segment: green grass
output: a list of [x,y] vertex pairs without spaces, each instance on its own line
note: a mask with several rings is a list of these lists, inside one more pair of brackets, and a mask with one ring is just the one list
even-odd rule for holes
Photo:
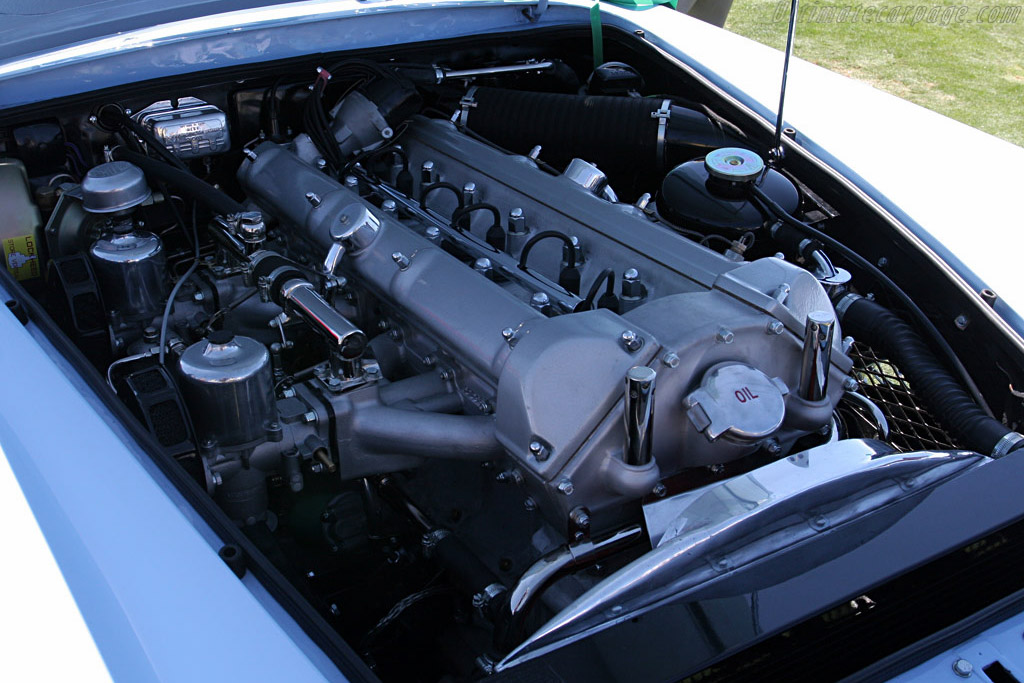
[[[797,25],[795,55],[828,69],[867,82],[876,87],[1024,147],[1024,5],[1012,3],[1024,0],[999,0],[1001,13],[1011,19],[999,24],[979,21],[983,8],[997,6],[997,0],[960,0],[956,3],[933,1],[929,4],[916,6],[900,0],[881,2],[827,2],[803,0]],[[784,49],[787,24],[779,15],[788,16],[789,0],[735,0],[726,28],[772,47]],[[889,16],[873,22],[827,20],[825,13],[851,7],[894,7],[952,12],[961,7],[963,21],[903,23],[886,21]],[[780,2],[784,2],[784,12],[778,11]]]

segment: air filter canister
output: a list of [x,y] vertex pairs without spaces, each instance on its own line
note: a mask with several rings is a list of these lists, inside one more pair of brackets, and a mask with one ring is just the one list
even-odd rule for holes
[[265,439],[268,426],[275,418],[275,406],[269,353],[263,344],[251,338],[234,335],[227,331],[214,331],[205,339],[189,346],[182,354],[179,365],[181,388],[193,420],[197,436],[202,440],[210,440],[223,448],[246,446]]

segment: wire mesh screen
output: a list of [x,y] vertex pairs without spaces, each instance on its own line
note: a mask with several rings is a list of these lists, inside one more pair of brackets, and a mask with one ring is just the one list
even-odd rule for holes
[[948,450],[957,448],[951,436],[921,402],[898,368],[886,359],[879,356],[866,344],[855,342],[848,353],[854,362],[854,375],[861,385],[861,392],[881,409],[889,421],[890,433],[889,443],[903,451],[932,450]]

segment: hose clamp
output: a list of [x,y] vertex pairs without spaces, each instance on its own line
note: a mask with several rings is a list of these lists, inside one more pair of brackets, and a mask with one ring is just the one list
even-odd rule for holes
[[997,459],[1009,454],[1017,445],[1024,441],[1024,435],[1017,432],[1011,431],[1001,438],[992,450],[991,457]]
[[864,297],[853,293],[848,293],[841,298],[834,306],[837,318],[842,320],[851,305]]
[[468,121],[469,110],[478,106],[474,96],[479,86],[472,86],[460,100],[459,105],[460,109],[452,116],[452,122],[456,123],[459,128],[466,128]]
[[651,112],[651,119],[658,119],[657,144],[656,151],[659,164],[664,166],[666,161],[665,151],[667,127],[669,119],[671,118],[671,109],[672,101],[664,98],[658,110]]

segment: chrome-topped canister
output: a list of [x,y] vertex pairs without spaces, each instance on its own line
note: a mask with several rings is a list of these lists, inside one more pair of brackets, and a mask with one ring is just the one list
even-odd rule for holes
[[197,435],[203,441],[209,440],[223,449],[253,445],[266,438],[267,428],[276,418],[270,355],[265,345],[249,337],[237,336],[227,331],[213,331],[207,338],[191,345],[183,353],[179,362],[181,388],[186,399]]
[[142,169],[129,162],[118,160],[97,165],[88,171],[81,184],[83,207],[87,212],[107,214],[126,211],[139,205],[151,198],[151,192]]
[[93,267],[99,282],[106,309],[115,313],[124,321],[151,319],[160,312],[165,298],[166,257],[160,238],[149,232],[132,230],[128,232],[114,232],[106,234],[90,246],[90,255]]

